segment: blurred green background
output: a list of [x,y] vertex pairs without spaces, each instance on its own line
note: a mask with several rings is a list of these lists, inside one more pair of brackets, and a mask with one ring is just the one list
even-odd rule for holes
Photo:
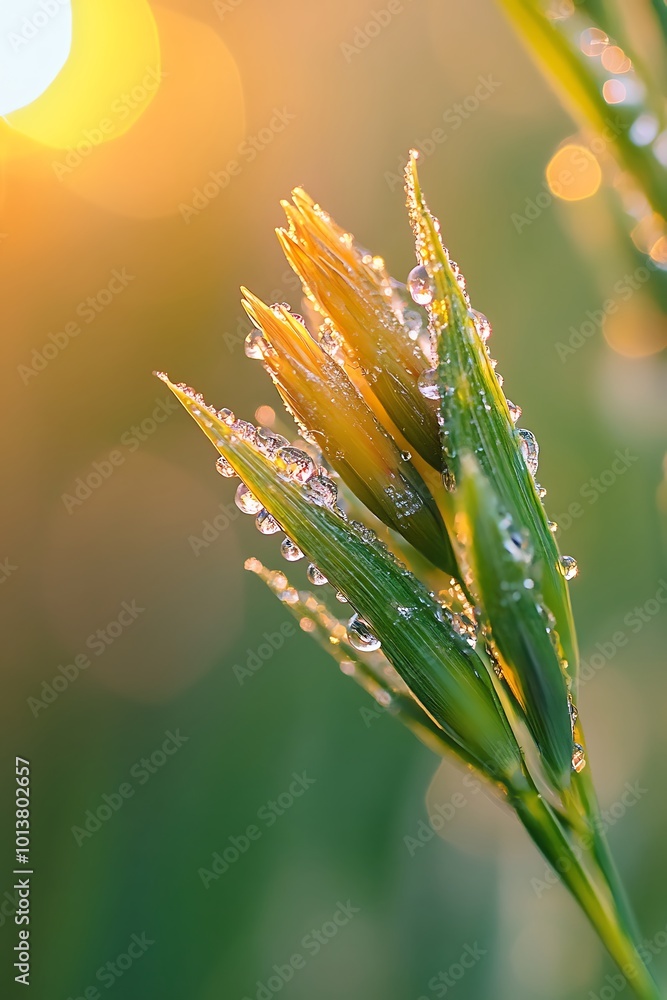
[[[14,755],[30,759],[32,768],[32,997],[48,1000],[102,996],[199,1000],[478,997],[518,999],[608,997],[614,970],[564,889],[553,881],[522,830],[453,766],[443,765],[364,696],[306,635],[292,629],[275,651],[266,642],[290,616],[242,566],[251,553],[277,567],[277,543],[256,533],[251,519],[225,515],[234,487],[215,474],[213,451],[150,373],[161,368],[247,419],[277,398],[260,366],[245,358],[238,286],[299,306],[299,297],[271,229],[282,222],[278,200],[300,183],[403,279],[414,263],[399,174],[409,146],[421,145],[423,185],[476,304],[494,324],[493,346],[507,390],[542,445],[540,477],[562,550],[577,557],[581,572],[572,589],[587,680],[579,700],[610,837],[663,983],[667,982],[665,653],[665,420],[667,405],[664,326],[645,334],[643,297],[656,276],[628,299],[628,324],[603,331],[597,313],[639,265],[607,190],[573,204],[552,197],[527,226],[515,220],[546,189],[544,167],[574,128],[491,1],[416,0],[390,4],[174,0],[134,6],[154,25],[162,73],[158,89],[140,81],[157,64],[138,45],[137,120],[95,142],[110,97],[72,113],[69,132],[49,146],[20,122],[2,123],[2,295],[5,337],[1,582],[3,634],[1,894],[2,991],[14,996],[13,837]],[[106,35],[98,42],[111,64],[126,57]],[[428,833],[429,812],[440,832],[418,848],[412,838]],[[236,676],[248,660],[262,666],[241,684]]]

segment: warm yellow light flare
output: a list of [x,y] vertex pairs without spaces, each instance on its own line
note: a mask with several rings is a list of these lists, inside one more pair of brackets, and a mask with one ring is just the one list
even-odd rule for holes
[[141,115],[152,100],[160,85],[161,75],[160,45],[155,21],[147,0],[72,0],[72,47],[64,66],[47,89],[33,102],[8,115],[6,120],[12,127],[37,142],[59,149],[71,149],[78,155],[125,133]]
[[[160,84],[135,125],[113,141],[89,148],[58,153],[51,159],[51,167],[58,179],[76,194],[112,211],[143,219],[179,213],[194,226],[201,213],[229,198],[229,188],[238,183],[238,175],[257,155],[259,128],[249,135],[246,129],[242,82],[234,58],[220,36],[211,26],[159,4],[153,10],[160,41]],[[273,110],[264,121],[284,128]],[[138,63],[142,75],[149,63]]]
[[72,13],[70,0],[43,0],[39,6],[30,0],[3,0],[0,11],[0,114],[5,116],[35,101],[55,79],[69,57],[72,41]]
[[593,196],[598,190],[602,180],[602,172],[599,162],[589,148],[577,144],[567,144],[559,149],[552,158],[546,168],[546,179],[552,194],[565,201],[577,201]]
[[274,409],[268,405],[260,405],[255,412],[255,419],[261,426],[273,427],[276,419],[276,414]]
[[604,336],[609,346],[616,352],[624,357],[635,358],[647,357],[667,348],[667,321],[659,309],[646,297],[639,300],[634,299],[625,304],[624,308],[606,316],[603,326]]

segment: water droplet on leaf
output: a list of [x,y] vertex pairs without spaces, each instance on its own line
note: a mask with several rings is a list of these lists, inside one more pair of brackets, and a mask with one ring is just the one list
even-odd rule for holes
[[307,499],[311,502],[318,506],[332,508],[336,503],[338,492],[336,485],[332,480],[323,475],[315,475],[308,482],[308,488]]
[[423,265],[417,265],[410,273],[407,280],[407,286],[411,296],[416,303],[422,305],[428,305],[433,300],[433,288],[431,280],[426,269]]
[[246,356],[252,359],[263,359],[269,345],[263,335],[261,330],[254,328],[247,335],[244,342],[244,348]]
[[520,447],[529,471],[534,478],[538,469],[539,455],[539,447],[534,434],[528,429],[520,428],[518,432],[520,440]]
[[304,485],[312,476],[315,470],[315,464],[309,455],[299,449],[289,446],[279,448],[276,454],[276,459],[279,467],[286,478],[297,482]]
[[522,408],[513,402],[509,399],[506,400],[511,420],[515,424],[521,416],[522,412]]
[[307,569],[307,578],[314,586],[321,586],[327,584],[328,580],[320,570],[312,562]]
[[236,420],[235,415],[229,408],[222,408],[218,410],[217,416],[220,420],[230,426],[234,424],[235,420]]
[[560,565],[561,571],[566,580],[570,580],[577,576],[578,572],[578,566],[576,561],[573,557],[565,555],[560,558]]
[[289,538],[285,537],[281,544],[281,554],[287,561],[294,562],[302,559],[304,555],[300,548]]
[[486,343],[491,335],[492,331],[491,323],[484,314],[477,310],[472,310],[471,313],[478,334],[483,343]]
[[255,523],[258,530],[262,533],[268,535],[276,533],[281,530],[278,523],[269,512],[268,510],[262,509],[257,515]]
[[222,476],[226,478],[234,478],[237,474],[231,465],[225,457],[221,455],[216,462],[216,471]]
[[441,399],[440,388],[438,382],[438,376],[437,369],[427,369],[420,374],[418,381],[418,389],[423,396],[429,399]]
[[255,446],[257,442],[257,431],[254,425],[244,420],[236,420],[232,425],[232,431],[237,436]]
[[580,744],[575,743],[573,747],[572,764],[572,768],[575,772],[579,773],[585,768],[586,764],[585,752],[583,748]]
[[261,503],[244,483],[241,483],[236,490],[235,499],[235,503],[239,510],[244,513],[254,515],[259,513],[264,508]]
[[265,427],[261,427],[257,429],[256,440],[256,446],[261,452],[271,458],[275,457],[279,449],[289,445],[288,439],[274,432],[270,429]]
[[348,641],[355,649],[365,652],[371,652],[380,648],[381,644],[380,640],[373,634],[365,621],[355,613],[347,624]]

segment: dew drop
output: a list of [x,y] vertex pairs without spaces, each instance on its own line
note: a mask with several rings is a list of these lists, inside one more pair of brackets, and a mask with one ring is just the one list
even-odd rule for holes
[[410,461],[412,457],[412,455],[410,451],[405,450],[401,452],[401,458],[405,461]]
[[477,310],[472,310],[471,313],[478,334],[483,343],[487,342],[491,335],[492,329],[491,324],[486,315]]
[[540,499],[544,499],[547,495],[547,491],[544,487],[537,483],[536,482],[535,486],[537,494]]
[[572,765],[573,770],[578,773],[584,769],[586,765],[586,761],[584,748],[579,744],[575,743],[573,746]]
[[515,424],[521,416],[522,412],[522,408],[513,402],[509,399],[506,400],[511,420]]
[[309,455],[299,449],[289,446],[279,448],[276,454],[276,459],[285,477],[301,484],[305,483],[312,477],[315,470],[315,464]]
[[263,359],[265,355],[268,344],[261,330],[254,328],[247,335],[244,342],[244,348],[246,356],[252,359]]
[[278,596],[280,600],[287,603],[294,604],[299,601],[299,595],[296,589],[291,587],[288,587],[278,592]]
[[257,515],[255,523],[257,528],[262,534],[269,535],[276,533],[281,530],[278,523],[269,512],[269,510],[263,509]]
[[548,527],[551,533],[554,534],[557,532],[558,528],[558,523],[554,521],[550,520],[548,522]]
[[571,695],[568,695],[568,704],[570,716],[572,727],[574,727],[578,719],[579,715],[578,709],[574,703]]
[[520,447],[529,471],[533,477],[536,475],[538,467],[539,451],[539,447],[536,439],[533,433],[529,429],[520,428],[518,432],[520,440]]
[[234,424],[236,419],[235,414],[230,409],[225,407],[220,409],[217,414],[218,418],[223,422],[230,426]]
[[247,514],[257,514],[264,508],[261,503],[244,483],[241,483],[236,490],[235,499],[235,503],[239,510]]
[[[503,541],[503,546],[516,562],[527,564],[531,561],[531,551],[528,537],[526,531],[509,531]],[[501,521],[501,528],[505,526]]]
[[324,507],[333,508],[336,502],[338,494],[337,488],[334,482],[326,476],[319,474],[309,479],[308,484],[308,488],[307,499],[317,506]]
[[567,581],[571,580],[577,576],[578,572],[578,566],[576,560],[570,556],[562,556],[559,561],[562,574]]
[[420,374],[418,381],[418,389],[423,396],[429,399],[441,399],[440,388],[438,382],[438,376],[437,369],[427,369]]
[[279,449],[289,445],[288,439],[278,434],[274,433],[271,429],[264,427],[257,428],[256,443],[258,449],[269,458],[274,458]]
[[337,601],[341,603],[348,603],[346,598],[344,594],[340,591],[337,591],[335,595]]
[[431,280],[426,269],[423,265],[418,265],[408,274],[407,285],[408,289],[413,300],[418,304],[423,305],[427,305],[433,301],[433,288]]
[[319,328],[318,339],[321,347],[328,355],[336,360],[343,346],[343,337],[329,318],[325,318]]
[[354,614],[348,623],[347,627],[348,641],[355,649],[365,652],[371,652],[380,648],[381,644],[380,640],[373,634],[365,621],[356,614]]
[[231,427],[235,435],[248,442],[251,444],[256,445],[257,441],[257,431],[254,425],[244,420],[236,420]]
[[216,471],[222,476],[226,478],[234,478],[237,474],[231,465],[225,457],[221,455],[218,458],[216,462]]
[[281,554],[287,561],[294,562],[302,559],[304,555],[300,548],[289,538],[285,537],[281,544]]
[[321,586],[327,584],[328,580],[315,564],[310,563],[307,569],[306,574],[309,581],[316,586]]
[[417,311],[410,309],[406,309],[402,315],[402,322],[406,329],[411,340],[416,340],[423,328],[422,317]]

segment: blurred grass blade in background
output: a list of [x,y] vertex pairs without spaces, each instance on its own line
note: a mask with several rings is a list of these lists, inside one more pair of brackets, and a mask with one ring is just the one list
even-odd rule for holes
[[[666,8],[663,0],[656,0],[651,6],[646,0],[624,5],[608,1],[553,4],[553,11],[541,0],[497,0],[575,119],[602,137],[602,149],[609,147],[622,170],[632,179],[632,185],[645,199],[645,205],[639,210],[637,199],[630,194],[627,207],[632,227],[655,212],[659,231],[648,253],[659,264],[664,264],[664,240],[667,215],[667,112],[665,100],[665,69],[667,65]],[[635,40],[638,31],[643,39],[643,46],[650,55],[643,60],[637,55]],[[627,188],[626,179],[618,176],[614,181],[620,189]]]

